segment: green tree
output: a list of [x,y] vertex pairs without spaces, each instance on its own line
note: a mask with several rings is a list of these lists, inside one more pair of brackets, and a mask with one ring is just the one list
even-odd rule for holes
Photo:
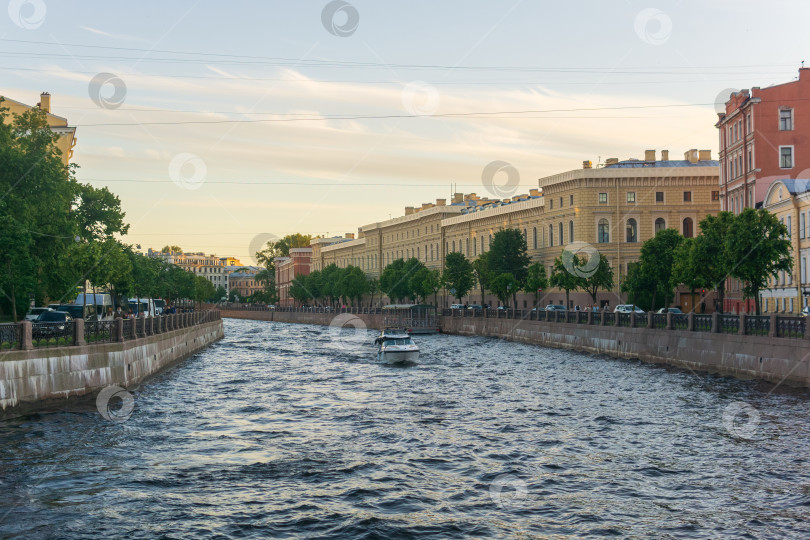
[[365,274],[359,267],[353,266],[348,266],[345,270],[341,279],[340,284],[342,295],[350,300],[353,306],[359,305],[363,297],[368,291],[368,280]]
[[481,305],[485,306],[485,298],[486,290],[489,290],[490,284],[494,277],[494,273],[490,270],[489,263],[489,252],[484,252],[472,263],[474,272],[481,294]]
[[[593,304],[596,305],[597,301],[597,294],[600,289],[607,290],[611,290],[614,286],[614,274],[605,255],[599,253],[599,262],[592,274],[586,271],[583,277],[582,288],[588,292],[592,298]],[[591,253],[590,256],[597,256],[597,253]],[[590,266],[586,262],[585,267]]]
[[630,262],[628,266],[627,276],[622,283],[621,290],[628,294],[628,299],[633,305],[637,305],[646,310],[651,310],[653,305],[652,298],[652,290],[654,290],[654,285],[645,274],[641,262]]
[[[690,290],[690,294],[692,309],[694,312],[695,300],[695,291],[696,289],[707,285],[704,275],[696,260],[696,247],[698,243],[698,238],[685,238],[675,250],[671,284],[673,288],[683,285]],[[717,257],[723,257],[722,251]]]
[[181,247],[176,245],[166,245],[161,249],[161,253],[182,253],[182,250],[183,251]]
[[[566,309],[570,304],[569,298],[570,296],[570,291],[579,289],[585,287],[585,279],[566,268],[561,255],[555,259],[553,269],[549,281],[550,285],[564,290],[566,295]],[[582,266],[582,262],[578,255],[572,255],[572,268],[578,268]]]
[[298,275],[291,282],[289,290],[289,296],[304,306],[308,305],[310,300],[314,298],[310,291],[308,281],[309,276],[303,275]]
[[380,283],[379,278],[370,278],[369,281],[369,288],[368,292],[370,295],[370,307],[374,307],[374,297],[381,292]]
[[492,291],[504,306],[508,307],[510,298],[520,286],[518,282],[511,273],[500,273],[492,280],[491,287]]
[[225,298],[227,298],[227,293],[224,287],[220,285],[221,286],[218,286],[211,300],[211,301],[216,303],[221,301]]
[[[663,229],[642,245],[639,261],[641,265],[641,270],[644,275],[644,281],[651,285],[652,301],[651,310],[667,305],[673,292],[672,275],[676,250],[684,238],[675,229]],[[659,305],[658,299],[662,300],[662,305]]]
[[201,304],[212,297],[215,292],[215,287],[209,280],[202,276],[195,276],[194,283],[194,293],[192,299]]
[[449,291],[454,291],[453,295],[460,304],[462,298],[468,294],[472,289],[475,283],[474,270],[473,265],[461,252],[451,252],[446,256],[444,270],[442,277],[442,282],[445,288]]
[[432,271],[423,266],[412,274],[409,283],[409,288],[411,292],[417,299],[418,303],[425,303],[425,299],[434,292],[433,283],[434,285],[434,276]]
[[[718,308],[722,311],[724,307],[726,281],[733,266],[733,259],[729,254],[726,248],[726,243],[731,225],[735,219],[734,214],[727,212],[721,212],[716,216],[709,215],[699,222],[700,234],[696,237],[692,250],[692,270],[695,274],[696,287],[705,287],[717,290]],[[684,275],[679,275],[683,279],[690,279]]]
[[76,223],[80,237],[86,240],[95,240],[100,241],[112,238],[115,233],[125,235],[130,227],[124,221],[125,214],[122,210],[120,199],[105,187],[97,188],[90,185],[78,184],[76,196],[74,202],[73,218]]
[[515,306],[517,292],[524,287],[528,276],[528,267],[530,263],[530,258],[527,252],[526,240],[519,229],[505,229],[495,233],[488,255],[488,262],[489,270],[496,276],[503,274],[511,274],[518,286],[511,289]]
[[746,299],[754,298],[757,316],[761,313],[759,293],[762,289],[767,287],[768,279],[781,271],[791,272],[793,263],[792,248],[787,229],[774,215],[763,209],[746,208],[734,218],[729,228],[725,246],[731,265],[730,275],[744,282],[743,292]]
[[380,280],[380,286],[383,292],[393,301],[401,301],[408,297],[410,293],[409,284],[410,277],[407,273],[407,269],[404,259],[396,259],[386,266],[381,275]]
[[548,281],[545,267],[539,263],[535,263],[529,266],[526,283],[524,287],[524,291],[534,295],[534,308],[538,307],[540,292],[548,287]]

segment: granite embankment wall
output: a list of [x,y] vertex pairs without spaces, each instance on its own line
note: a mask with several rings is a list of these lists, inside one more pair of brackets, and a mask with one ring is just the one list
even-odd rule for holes
[[328,325],[334,324],[339,326],[354,326],[349,322],[358,317],[368,329],[384,329],[384,316],[380,314],[365,314],[335,313],[297,312],[275,311],[268,310],[260,311],[221,309],[221,317],[227,318],[259,320],[301,324]]
[[[758,379],[795,386],[810,387],[810,341],[803,339],[791,339],[763,336],[612,326],[587,325],[571,323],[475,317],[445,317],[440,317],[440,325],[443,333],[472,336],[488,336],[535,345],[573,350],[672,366],[699,372],[717,373],[744,379]],[[221,315],[225,317],[295,323],[329,325],[336,318],[336,313],[316,313],[224,310]],[[360,318],[368,328],[382,328],[381,315],[356,314],[350,316]]]
[[58,405],[70,397],[96,393],[103,388],[112,385],[130,388],[224,337],[222,321],[217,320],[167,332],[120,342],[29,350],[6,351],[0,354],[0,419],[22,415],[30,411]]

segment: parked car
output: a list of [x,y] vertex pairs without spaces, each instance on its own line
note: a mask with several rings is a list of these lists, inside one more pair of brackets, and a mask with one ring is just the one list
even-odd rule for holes
[[800,316],[810,316],[810,306],[807,306],[803,308],[800,313]]
[[72,304],[77,305],[85,305],[93,307],[98,319],[105,319],[108,309],[113,307],[112,299],[110,293],[86,293],[88,294],[80,293]]
[[451,304],[450,309],[465,309],[465,306],[462,304]]
[[672,307],[670,308],[660,308],[656,313],[660,314],[664,314],[668,312],[670,313],[681,314],[683,313],[681,309],[676,307]]
[[483,310],[483,307],[480,305],[468,305],[467,309],[474,310]]
[[160,316],[165,314],[165,308],[166,304],[165,300],[161,299],[154,299],[154,302],[156,315]]
[[[39,339],[45,337],[59,337],[64,335],[66,331],[66,323],[74,321],[73,317],[67,311],[55,311],[52,310],[41,313],[36,322],[37,324],[33,324],[32,335],[33,339]],[[49,324],[39,324],[40,323],[51,323]]]
[[138,317],[142,316],[141,314],[146,317],[155,317],[155,305],[153,300],[149,298],[140,298],[140,304],[137,298],[130,298],[128,302],[130,308],[133,316]]
[[72,319],[77,319],[82,318],[86,321],[93,321],[98,320],[95,306],[91,305],[61,304],[56,311],[69,313]]
[[615,307],[614,313],[629,313],[633,312],[643,314],[646,312],[638,307],[631,304],[620,304]]
[[545,307],[545,311],[567,311],[566,307],[562,305],[549,304]]
[[29,310],[24,319],[24,320],[29,321],[36,321],[41,314],[47,311],[54,311],[49,307],[34,307]]

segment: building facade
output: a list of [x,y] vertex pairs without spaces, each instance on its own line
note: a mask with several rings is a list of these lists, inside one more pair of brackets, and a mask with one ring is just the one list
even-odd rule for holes
[[762,312],[796,314],[801,312],[802,308],[807,307],[810,300],[810,238],[808,226],[810,226],[810,179],[786,179],[773,181],[766,193],[763,207],[772,213],[787,227],[792,246],[794,261],[793,269],[789,272],[782,272],[771,278],[768,288],[760,293]]
[[246,269],[233,272],[228,275],[229,293],[234,292],[238,297],[239,301],[243,301],[255,293],[263,290],[263,285],[256,278],[258,271]]
[[58,134],[57,147],[61,151],[61,155],[64,165],[69,164],[70,160],[73,156],[74,149],[77,142],[76,135],[76,128],[68,126],[68,122],[66,118],[60,117],[51,113],[51,95],[44,91],[40,96],[40,100],[34,107],[9,98],[4,96],[0,96],[3,100],[0,107],[8,108],[11,115],[19,115],[33,108],[38,108],[45,112],[48,125],[54,133]]
[[295,305],[295,300],[290,296],[289,291],[293,281],[298,276],[309,275],[312,268],[312,259],[313,247],[305,248],[291,248],[289,257],[280,257],[275,259],[276,285],[278,293],[279,299],[278,305],[287,307]]

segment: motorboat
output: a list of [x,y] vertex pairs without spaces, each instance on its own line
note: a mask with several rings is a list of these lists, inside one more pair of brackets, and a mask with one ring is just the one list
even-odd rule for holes
[[414,362],[418,360],[420,350],[408,333],[404,330],[390,328],[386,328],[376,339],[374,343],[378,345],[378,361],[389,364]]

